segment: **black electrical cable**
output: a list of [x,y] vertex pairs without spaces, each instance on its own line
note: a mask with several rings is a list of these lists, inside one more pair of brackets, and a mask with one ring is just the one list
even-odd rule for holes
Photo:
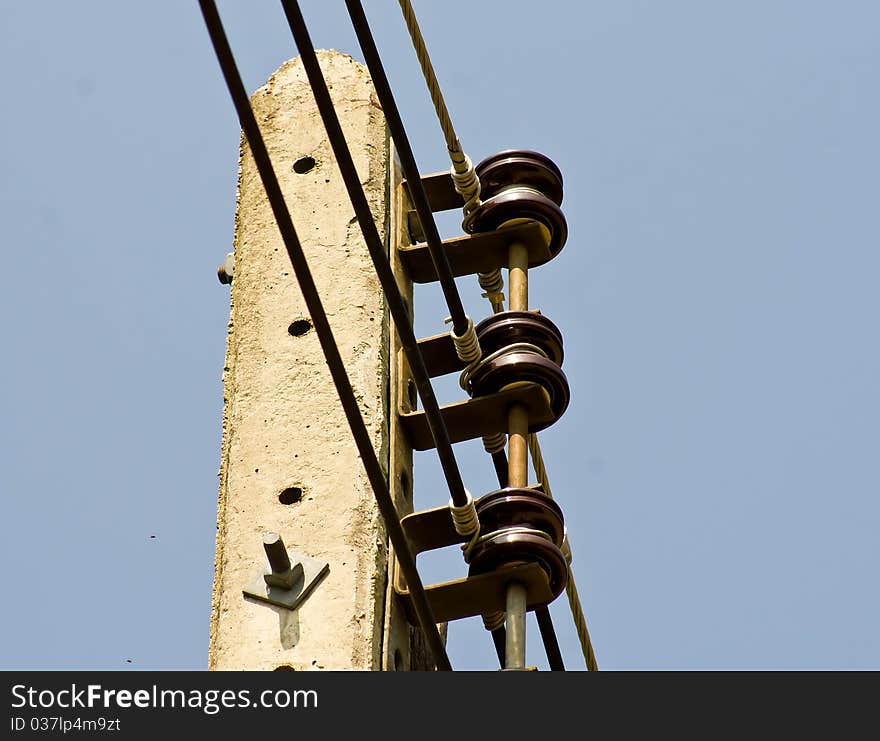
[[213,0],[199,0],[201,10],[228,88],[253,155],[288,254],[329,368],[334,383],[395,552],[412,597],[412,604],[437,668],[444,671],[453,669],[440,635],[411,551],[366,427],[292,220],[238,70],[215,4]]
[[447,257],[443,247],[407,134],[397,107],[365,14],[359,1],[346,0],[346,5],[388,125],[399,156],[403,173],[408,185],[411,198],[426,237],[428,247],[446,303],[449,309],[456,335],[462,336],[467,329],[468,323]]
[[378,231],[325,81],[298,2],[281,0],[295,42],[298,49],[321,116],[369,252],[384,292],[419,394],[453,503],[457,506],[466,506],[468,498],[433,388],[405,305],[388,259],[383,241]]
[[[447,456],[439,456],[446,472],[444,457],[458,470],[424,361],[418,346],[408,314],[388,260],[334,107],[298,2],[294,0],[280,0],[284,10],[298,49],[320,113],[367,245],[384,291],[408,361],[429,422],[436,421],[439,434],[434,436],[438,454],[448,449]],[[500,664],[504,667],[504,628],[491,632]],[[467,501],[462,484],[462,502],[457,501],[452,485],[447,476],[453,500],[459,507]],[[506,477],[506,456],[501,453]],[[500,470],[496,460],[496,470]]]
[[544,605],[535,609],[535,614],[537,619],[539,630],[548,660],[551,671],[565,671],[563,659],[550,612],[548,606]]
[[[380,101],[393,139],[397,148],[403,172],[408,184],[411,198],[424,232],[429,251],[451,316],[456,334],[461,336],[467,327],[467,320],[448,260],[445,253],[410,144],[365,13],[359,0],[346,0],[346,5]],[[507,459],[504,452],[492,454],[493,464],[497,472],[503,471],[506,480]]]
[[[463,333],[455,319],[456,306],[460,308],[461,304],[448,261],[442,247],[434,218],[423,186],[418,168],[366,15],[360,0],[345,0],[350,17],[393,139],[396,145],[411,197],[421,223],[448,306],[453,318],[456,334]],[[563,670],[562,658],[549,610],[546,606],[536,610],[540,630],[549,662],[553,670]],[[503,487],[507,486],[506,455],[492,455],[499,483]],[[493,639],[497,647],[504,628],[493,631]],[[462,325],[466,328],[467,321],[462,308]],[[455,302],[450,301],[450,294],[454,296]],[[281,0],[286,9],[287,0]]]
[[[381,283],[425,409],[426,417],[432,422],[432,411],[435,406],[440,439],[435,435],[438,454],[448,446],[448,459],[459,473],[423,359],[417,343],[407,311],[389,263],[334,107],[298,2],[294,0],[280,0],[289,24],[336,158]],[[504,666],[505,629],[501,627],[491,633],[500,664]],[[502,451],[505,478],[507,461]],[[454,502],[457,498],[447,477]],[[498,471],[498,461],[493,457]],[[444,466],[444,456],[440,463]]]
[[506,664],[506,631],[503,626],[490,632],[498,660],[501,668],[505,668]]
[[505,489],[508,485],[508,460],[505,452],[502,450],[491,455],[491,457],[498,481],[500,487]]

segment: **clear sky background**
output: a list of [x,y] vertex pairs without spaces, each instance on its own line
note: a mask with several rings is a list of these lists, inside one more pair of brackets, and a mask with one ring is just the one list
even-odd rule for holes
[[[879,669],[880,402],[878,174],[880,170],[880,5],[874,2],[757,1],[421,2],[415,4],[459,134],[474,160],[509,147],[542,150],[564,173],[569,240],[559,258],[532,273],[532,301],[563,330],[572,402],[563,419],[541,436],[553,488],[566,513],[578,583],[601,669]],[[2,229],[0,408],[0,547],[4,576],[0,631],[0,667],[48,669],[202,669],[207,665],[228,294],[214,273],[231,247],[239,128],[195,0],[144,3],[1,0],[0,5],[0,222]],[[442,140],[396,2],[375,0],[367,7],[423,173],[448,167]],[[278,2],[224,2],[219,5],[249,91],[296,53]],[[342,2],[304,2],[315,45],[359,55]],[[456,668],[493,669],[495,653],[478,619],[450,626],[449,653]],[[456,446],[467,484],[475,493],[493,489],[492,469],[478,442]],[[435,289],[421,288],[416,305],[418,334],[441,332],[445,311]],[[434,481],[431,454],[417,454],[416,505],[436,506],[448,498]],[[569,668],[584,668],[563,597],[551,608]],[[458,282],[472,316],[488,311],[472,279]],[[422,568],[427,581],[462,565],[428,560]],[[546,666],[532,622],[528,663]],[[439,386],[443,401],[458,398],[448,382]]]

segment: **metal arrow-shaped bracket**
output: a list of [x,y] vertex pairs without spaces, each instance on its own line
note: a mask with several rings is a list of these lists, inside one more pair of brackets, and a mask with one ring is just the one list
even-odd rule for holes
[[266,533],[263,537],[263,544],[271,569],[257,573],[243,590],[244,597],[255,599],[276,606],[294,610],[308,597],[320,581],[329,571],[329,564],[320,560],[308,557],[286,548],[280,535],[276,533]]

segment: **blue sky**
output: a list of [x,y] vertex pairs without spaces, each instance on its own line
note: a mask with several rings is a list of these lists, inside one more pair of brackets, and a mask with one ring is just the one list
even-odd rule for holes
[[[735,2],[422,2],[415,4],[462,143],[475,160],[509,147],[537,149],[552,157],[564,173],[569,240],[560,257],[532,274],[532,301],[563,330],[572,401],[564,417],[541,437],[555,493],[565,511],[578,583],[601,669],[880,669],[878,573],[880,398],[878,207],[880,10],[876,3]],[[0,367],[0,553],[5,564],[5,608],[0,615],[0,667],[45,669],[201,669],[207,661],[228,290],[214,272],[231,246],[239,129],[195,2],[39,4],[7,0],[0,4],[0,136],[0,221],[3,225],[3,362]],[[444,146],[395,2],[366,3],[423,173],[446,168]],[[250,91],[295,52],[279,3],[218,3]],[[316,46],[359,54],[341,1],[302,3]],[[451,625],[449,654],[457,668],[494,668],[493,648],[477,620]],[[470,490],[493,489],[492,471],[478,443],[456,446]],[[445,313],[437,290],[424,287],[416,298],[417,334],[441,332]],[[416,506],[444,503],[430,454],[417,455]],[[583,668],[563,598],[551,606],[569,668]],[[459,281],[469,313],[487,312],[472,281]],[[546,666],[532,623],[528,662]],[[428,560],[426,579],[455,567]],[[442,383],[441,398],[456,399],[454,385]]]

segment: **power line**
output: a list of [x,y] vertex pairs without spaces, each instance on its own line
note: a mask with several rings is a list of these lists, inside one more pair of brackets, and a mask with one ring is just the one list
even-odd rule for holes
[[402,169],[408,185],[413,204],[421,224],[442,291],[453,322],[455,335],[464,336],[468,329],[469,321],[464,311],[451,268],[442,244],[416,161],[380,57],[361,3],[356,0],[345,0],[356,34],[399,156]]
[[384,292],[419,394],[434,440],[437,452],[452,500],[458,506],[465,506],[470,498],[465,489],[438,403],[404,303],[394,276],[342,129],[337,116],[298,2],[282,0],[282,5],[299,52],[321,116],[369,252]]
[[[433,260],[441,283],[446,278],[451,285],[456,298],[460,302],[448,262],[440,244],[440,239],[408,138],[363,7],[359,0],[346,0],[346,5],[392,136],[400,155],[401,165],[429,247],[433,236],[443,260]],[[560,648],[547,606],[538,609],[539,626],[548,660],[557,671],[564,668]],[[492,455],[500,486],[507,486],[507,473],[506,458],[503,453]],[[496,648],[500,647],[500,639],[505,629],[496,627],[492,632]],[[459,336],[465,333],[456,324],[455,331]],[[290,0],[281,0],[286,11]],[[443,270],[448,271],[448,276],[444,276]],[[467,325],[472,326],[466,316]],[[431,249],[432,259],[435,249]],[[454,306],[449,305],[450,313]],[[451,120],[449,126],[451,132]]]
[[[405,548],[401,553],[401,568],[413,594],[414,602],[418,602],[417,594],[423,599],[429,614],[430,608],[419,578],[396,512],[370,442],[340,357],[313,283],[291,220],[258,128],[227,42],[214,4],[199,1],[229,88],[238,111],[242,126],[254,152],[254,156],[286,245],[290,259],[299,280],[310,311],[314,316],[316,331],[319,337],[347,417],[372,484],[376,473],[381,485],[378,490],[374,487],[374,492],[381,512],[386,520],[393,545],[399,550],[399,543],[395,542],[395,524]],[[444,424],[414,335],[407,311],[392,273],[380,238],[344,138],[302,16],[297,3],[293,6],[282,0],[294,37],[301,52],[306,70],[330,139],[348,189],[384,291],[401,337],[403,346],[413,369],[413,376],[422,397],[428,423],[434,436],[441,462],[447,456],[447,464],[443,473],[451,473],[447,477],[453,502],[459,506],[470,503],[470,498],[463,486]],[[456,301],[467,326],[471,323],[464,314],[451,271],[440,241],[414,159],[385,75],[362,8],[359,3],[355,4],[347,0],[348,8],[370,67],[370,50],[375,62],[371,70],[375,84],[378,76],[380,84],[376,85],[381,101],[384,91],[386,98],[382,103],[388,118],[388,108],[393,112],[389,126],[401,152],[401,159],[414,201],[423,223],[423,229],[429,234],[433,230],[435,245],[429,237],[429,250],[442,286],[445,277],[449,284],[444,291],[450,311],[453,315],[454,328],[461,332],[460,328],[455,327]],[[552,669],[562,669],[562,659],[548,610],[545,606],[537,616]],[[310,284],[317,304],[317,310],[310,305],[300,272],[297,268],[296,253],[297,249],[302,261],[302,266],[305,270],[305,282]],[[426,629],[429,645],[436,628],[430,615],[427,629],[418,605],[414,604],[422,628]],[[452,668],[442,666],[444,657],[448,663],[444,648],[440,642],[441,658],[435,657],[439,668]],[[219,39],[215,34],[208,15],[213,15],[220,33]],[[341,383],[334,371],[334,354],[342,376]],[[424,209],[419,211],[417,193],[421,189]],[[405,560],[411,560],[414,574],[407,574]],[[383,511],[382,492],[390,508],[390,519],[387,510]],[[265,167],[261,167],[261,158],[257,153],[261,147],[265,156]],[[506,484],[501,479],[499,461],[495,460],[500,484]],[[368,37],[367,49],[361,32],[364,28]],[[325,325],[329,347],[323,335],[321,325]],[[280,200],[280,208],[273,198],[273,189]],[[372,473],[368,461],[371,457],[376,471]],[[358,14],[363,21],[363,28],[358,29]],[[238,97],[243,101],[246,111],[240,109]],[[224,55],[231,66],[231,74],[224,62]],[[363,440],[359,439],[358,426],[363,430]],[[225,55],[218,46],[218,39],[225,48]],[[350,396],[352,410],[346,403],[346,396]],[[364,455],[363,442],[369,450],[369,455]],[[497,648],[499,635],[493,634]],[[289,235],[285,225],[285,221],[289,222]],[[247,123],[252,123],[253,131],[249,130]],[[375,65],[380,70],[379,76],[375,71]],[[356,422],[349,413],[353,410]],[[342,387],[347,385],[348,395]]]
[[[479,207],[480,184],[469,158],[464,152],[455,130],[420,27],[410,0],[399,0],[399,4],[439,122],[453,166],[453,177],[457,190],[466,200],[464,209],[466,226],[469,218]],[[566,589],[571,611],[588,669],[594,671],[598,668],[572,573],[569,569],[569,582]],[[496,313],[503,310],[503,296],[500,292],[504,282],[498,269],[489,273],[480,273],[479,278],[480,285],[488,291],[485,295]],[[543,637],[546,633],[549,640],[544,641],[549,656],[551,652],[558,658],[557,665],[561,665],[562,659],[557,643],[554,650],[552,645],[555,641],[549,610],[546,606],[535,611]],[[529,438],[529,448],[534,467],[548,495],[552,496],[537,435],[532,434]],[[498,453],[493,453],[493,460],[501,487],[506,485],[506,460],[503,469],[501,457]],[[495,290],[489,290],[490,284]]]
[[[425,43],[420,27],[410,0],[399,0],[399,4],[443,134],[452,166],[451,173],[456,190],[464,199],[463,213],[464,217],[463,227],[467,228],[471,218],[481,206],[481,186],[470,157],[463,150],[459,137],[456,133]],[[492,307],[493,312],[502,312],[504,298],[503,289],[504,283],[500,268],[495,268],[488,271],[478,273],[478,281]]]
[[319,295],[315,285],[270,158],[243,84],[214,1],[199,0],[201,11],[243,130],[248,141],[271,207],[328,365],[335,386],[386,527],[411,594],[414,609],[438,670],[452,670],[451,664],[440,636],[411,551],[358,405]]
[[[598,671],[598,666],[582,607],[571,566],[571,549],[566,535],[563,548],[568,564],[569,577],[566,584],[566,591],[571,613],[588,671]],[[546,494],[552,498],[553,496],[545,463],[543,459],[536,434],[531,434],[528,440],[528,444],[536,475]]]
[[[415,334],[368,203],[330,95],[298,2],[282,0],[282,5],[297,47],[321,116],[363,235],[378,276],[422,402],[453,503],[458,507],[472,508],[472,501],[464,487],[451,444]],[[502,628],[499,635],[494,635],[496,650],[504,632]],[[474,512],[474,528],[479,526]],[[498,659],[503,662],[503,654]]]

